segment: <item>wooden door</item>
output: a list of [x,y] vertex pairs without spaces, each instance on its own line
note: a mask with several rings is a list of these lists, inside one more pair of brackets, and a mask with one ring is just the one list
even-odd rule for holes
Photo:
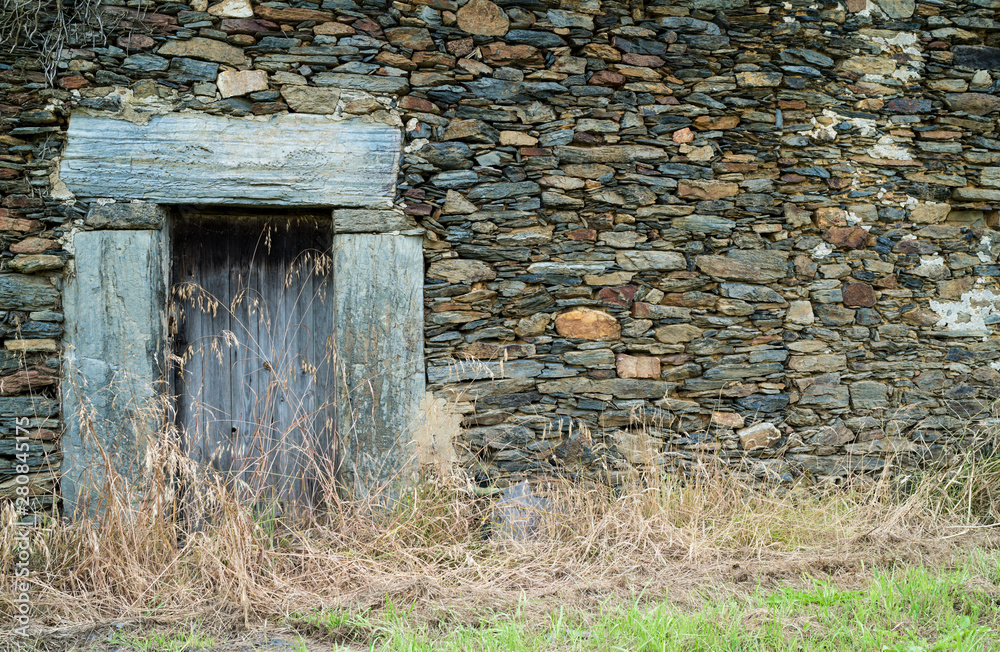
[[174,382],[177,398],[177,419],[189,456],[220,471],[251,499],[316,502],[320,485],[334,473],[333,343],[333,277],[331,260],[332,224],[330,218],[245,212],[238,214],[201,213],[177,219],[173,228],[170,326],[179,363]]

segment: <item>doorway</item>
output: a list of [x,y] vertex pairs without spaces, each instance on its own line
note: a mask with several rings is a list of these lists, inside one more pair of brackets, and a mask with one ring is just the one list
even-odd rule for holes
[[192,459],[223,474],[233,486],[253,500],[316,503],[327,480],[333,476],[336,464],[334,390],[335,347],[332,249],[333,225],[329,216],[242,210],[225,212],[185,211],[174,220],[172,230],[169,329],[176,364],[172,379],[176,402],[176,419],[186,451]]

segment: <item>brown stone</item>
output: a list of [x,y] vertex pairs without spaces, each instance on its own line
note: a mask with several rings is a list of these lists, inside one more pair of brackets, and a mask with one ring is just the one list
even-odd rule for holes
[[608,70],[602,70],[594,73],[591,77],[588,83],[594,85],[616,88],[622,86],[626,81],[625,77],[619,73]]
[[145,49],[152,47],[155,43],[154,39],[147,35],[134,33],[126,36],[120,36],[117,40],[117,45],[121,48],[128,50]]
[[843,305],[851,307],[873,307],[876,303],[876,299],[874,290],[871,285],[860,282],[852,282],[845,284],[843,290]]
[[90,85],[90,81],[81,75],[71,75],[59,79],[58,84],[59,87],[67,90],[79,89]]
[[693,180],[680,180],[678,183],[677,193],[679,197],[702,200],[715,200],[736,195],[739,191],[738,185],[732,182]]
[[665,65],[665,61],[661,57],[653,55],[647,55],[632,53],[624,53],[622,56],[622,62],[629,65],[650,68],[659,68]]
[[33,237],[28,237],[21,241],[13,244],[9,247],[11,252],[17,254],[38,254],[57,247],[56,241],[43,238]]
[[413,95],[407,95],[400,99],[399,106],[402,109],[436,114],[441,112],[439,107],[430,101]]
[[591,242],[596,241],[597,235],[597,231],[594,229],[577,229],[572,231],[567,232],[566,235],[570,240],[579,241],[589,241]]
[[340,36],[349,36],[355,34],[356,30],[351,26],[335,22],[327,22],[314,26],[313,31],[315,35]]
[[475,46],[472,36],[446,42],[446,50],[456,57],[461,58],[465,57],[472,52]]
[[860,227],[847,227],[845,228],[835,227],[828,230],[823,239],[837,247],[849,249],[862,249],[866,247],[870,236],[869,232]]
[[690,324],[673,324],[656,328],[653,336],[659,341],[668,344],[686,343],[698,338],[702,335],[702,330]]
[[719,117],[711,116],[700,116],[694,120],[694,126],[700,130],[723,130],[735,128],[740,122],[739,116],[723,116]]
[[240,71],[226,70],[219,73],[216,83],[219,91],[223,98],[245,95],[257,91],[268,89],[268,77],[267,72],[260,70],[246,70]]
[[781,440],[782,436],[779,430],[772,423],[764,422],[742,429],[737,432],[741,442],[742,448],[747,451],[764,448],[771,448]]
[[385,30],[386,37],[392,45],[416,51],[419,50],[431,50],[435,48],[435,43],[428,30],[423,28],[409,27],[398,27]]
[[459,9],[456,15],[458,27],[467,33],[486,36],[502,36],[506,34],[509,28],[510,22],[505,13],[494,3],[487,0],[470,0],[464,6]]
[[20,394],[30,391],[36,391],[44,387],[56,385],[59,376],[50,374],[38,369],[24,369],[0,378],[0,396],[11,396]]
[[743,427],[745,423],[745,419],[741,414],[733,412],[724,412],[716,411],[712,413],[711,420],[713,424],[723,427],[732,428],[734,429]]
[[660,378],[660,361],[658,357],[644,356],[633,356],[625,354],[617,354],[615,362],[617,373],[620,378]]
[[606,304],[622,307],[630,307],[633,301],[638,288],[636,285],[625,285],[623,286],[602,288],[598,293],[598,299]]
[[1000,110],[1000,97],[991,94],[983,93],[956,93],[946,95],[946,101],[950,109],[957,111],[963,111],[970,114],[980,116]]
[[254,9],[257,16],[271,21],[282,22],[282,21],[295,23],[307,21],[316,21],[322,23],[333,21],[333,16],[330,12],[301,8],[277,8],[258,5]]
[[523,65],[530,66],[544,64],[544,59],[538,49],[529,45],[511,45],[499,42],[495,42],[482,46],[480,50],[484,58],[491,63],[498,65]]
[[621,327],[614,317],[602,311],[582,307],[572,309],[559,315],[555,321],[555,329],[560,336],[572,338],[602,341],[609,341],[616,340],[620,337]]
[[690,128],[684,128],[674,132],[672,136],[672,140],[677,143],[686,143],[690,142],[694,140],[694,136]]
[[172,56],[187,57],[238,66],[242,65],[246,62],[243,50],[220,41],[199,37],[195,37],[188,40],[174,40],[166,42],[157,52],[160,56]]

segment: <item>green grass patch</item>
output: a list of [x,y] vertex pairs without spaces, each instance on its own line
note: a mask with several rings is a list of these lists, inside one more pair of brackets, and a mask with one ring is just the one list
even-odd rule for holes
[[522,604],[512,615],[491,614],[475,623],[441,620],[428,624],[389,603],[386,608],[377,612],[319,612],[299,620],[310,623],[340,642],[351,642],[373,651],[441,652],[474,650],[485,652],[602,651],[676,652],[832,651],[927,652],[1000,650],[1000,614],[995,581],[1000,570],[1000,553],[977,553],[953,569],[937,570],[922,566],[901,566],[871,575],[870,580],[845,589],[832,580],[810,579],[778,590],[758,588],[747,595],[722,597],[704,594],[698,608],[685,608],[668,601],[651,601],[638,598],[626,604],[606,604],[596,612],[557,610],[541,620],[528,617],[532,605]]

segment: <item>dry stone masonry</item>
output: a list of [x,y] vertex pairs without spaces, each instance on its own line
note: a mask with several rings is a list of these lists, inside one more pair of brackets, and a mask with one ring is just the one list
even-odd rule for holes
[[[633,467],[683,467],[708,454],[746,474],[783,481],[878,471],[894,453],[908,463],[941,456],[962,442],[962,423],[985,419],[1000,382],[1000,230],[1000,0],[332,0],[295,2],[107,0],[102,27],[77,24],[57,63],[47,66],[28,53],[5,54],[0,70],[0,335],[0,495],[13,491],[15,418],[28,418],[37,491],[50,491],[60,466],[59,382],[64,274],[73,267],[72,233],[102,226],[83,222],[98,194],[78,198],[59,175],[70,118],[118,117],[124,134],[155,119],[211,125],[216,117],[275,126],[286,112],[390,125],[404,132],[396,206],[424,231],[424,323],[428,389],[461,419],[453,445],[460,463],[485,483],[560,472],[609,476],[614,480]],[[207,128],[203,139],[227,138]],[[312,160],[286,162],[307,170]]]

